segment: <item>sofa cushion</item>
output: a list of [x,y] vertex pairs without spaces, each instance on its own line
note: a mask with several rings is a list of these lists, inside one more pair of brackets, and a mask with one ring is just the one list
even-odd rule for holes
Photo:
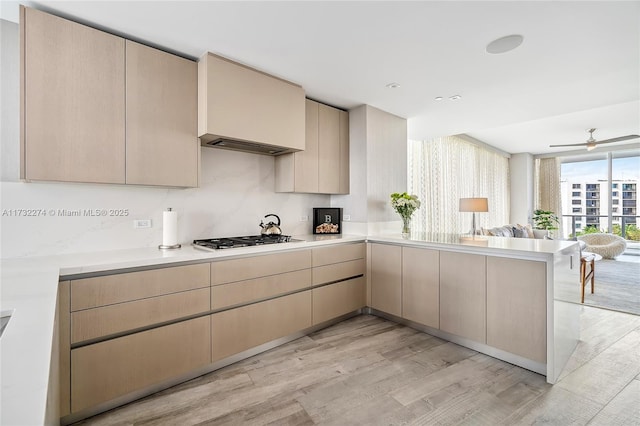
[[512,230],[514,237],[519,238],[529,238],[529,235],[527,231],[523,228],[518,226],[514,226],[512,229]]
[[509,237],[513,237],[513,227],[511,226],[501,226],[503,227],[498,227],[490,229],[489,230],[489,235],[496,236]]

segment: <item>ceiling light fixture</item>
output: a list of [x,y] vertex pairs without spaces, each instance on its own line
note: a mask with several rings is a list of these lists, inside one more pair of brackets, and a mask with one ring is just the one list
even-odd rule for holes
[[515,49],[522,44],[523,40],[524,39],[522,35],[509,35],[496,39],[489,43],[486,47],[486,52],[492,54],[500,54],[508,52]]
[[461,99],[461,95],[454,95],[449,97],[449,100],[454,101]]
[[436,99],[434,100],[438,101],[442,101],[443,99],[443,97],[439,96],[434,98]]
[[392,89],[399,88],[400,86],[400,84],[395,82],[394,82],[387,84],[386,87]]

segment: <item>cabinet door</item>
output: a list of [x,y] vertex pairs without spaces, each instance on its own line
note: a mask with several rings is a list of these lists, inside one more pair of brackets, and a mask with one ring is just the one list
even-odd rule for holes
[[340,156],[341,152],[340,145],[340,110],[319,103],[318,120],[318,164],[319,174],[318,191],[321,193],[335,194],[340,192]]
[[340,163],[340,173],[339,194],[349,194],[350,190],[350,150],[349,127],[349,113],[346,111],[340,111],[339,123]]
[[71,350],[71,363],[72,413],[113,399],[184,374],[192,370],[210,363],[210,318],[206,316],[122,337]]
[[487,344],[541,363],[546,363],[546,264],[542,262],[494,257],[487,257]]
[[318,119],[319,103],[308,99],[306,101],[306,110],[305,150],[290,155],[294,155],[294,163],[295,177],[294,192],[309,193],[318,193],[319,177],[318,152],[319,147],[318,132],[318,128],[319,124]]
[[402,248],[399,246],[380,244],[371,244],[371,306],[375,309],[400,317],[402,316],[402,288],[401,284],[402,264]]
[[312,309],[311,290],[283,297],[232,309],[211,315],[212,335],[212,361],[217,361],[246,350],[310,327],[312,322]]
[[440,251],[440,329],[444,331],[482,343],[486,343],[486,256],[463,253]]
[[362,308],[366,305],[365,300],[366,289],[364,277],[361,277],[313,289],[313,326],[321,323]]
[[197,66],[196,62],[127,40],[126,45],[126,184],[137,184],[188,187],[195,187],[198,183],[198,157],[200,146],[197,136]]
[[108,183],[125,183],[125,39],[29,8],[21,8],[22,48],[23,119],[21,177],[30,180],[39,180]]
[[435,250],[403,247],[402,252],[402,314],[403,318],[434,328],[439,328],[439,251]]

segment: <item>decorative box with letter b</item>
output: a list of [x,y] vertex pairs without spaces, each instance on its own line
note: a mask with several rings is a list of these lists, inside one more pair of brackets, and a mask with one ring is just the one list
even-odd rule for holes
[[313,234],[341,234],[342,229],[342,208],[313,208]]

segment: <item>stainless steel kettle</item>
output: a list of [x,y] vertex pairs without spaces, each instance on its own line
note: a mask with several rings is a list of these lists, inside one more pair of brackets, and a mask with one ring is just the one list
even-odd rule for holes
[[264,217],[274,216],[277,220],[277,224],[272,221],[269,222],[265,225],[262,220],[259,225],[261,228],[261,235],[272,236],[278,236],[282,234],[280,226],[281,222],[279,217],[274,214],[269,214]]

